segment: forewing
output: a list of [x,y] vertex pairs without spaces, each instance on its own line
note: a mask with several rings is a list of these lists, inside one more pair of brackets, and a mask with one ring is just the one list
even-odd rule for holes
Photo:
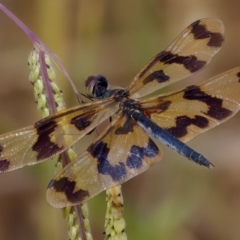
[[161,52],[142,68],[142,69],[134,79],[127,89],[129,91],[133,98],[140,98],[177,81],[187,77],[201,69],[209,63],[214,55],[219,51],[224,40],[223,36],[224,28],[223,24],[220,20],[208,18],[196,21],[186,28],[170,46],[166,50]]
[[161,127],[165,129],[177,138],[184,142],[188,141],[200,134],[224,122],[235,115],[240,110],[240,66],[210,79],[198,85],[192,85],[180,91],[161,97],[157,97],[147,100],[141,102],[141,107],[145,115],[147,115],[150,119]]
[[35,164],[50,158],[68,148],[102,122],[115,113],[118,109],[118,104],[110,100],[106,100],[93,103],[88,103],[62,111],[50,117],[45,118],[35,123],[36,124],[7,134],[0,135],[0,172],[10,171],[27,165]]
[[73,162],[67,165],[49,184],[47,194],[47,201],[53,206],[59,208],[78,204],[88,200],[102,191],[106,189],[123,183],[146,170],[152,165],[161,160],[162,155],[158,148],[145,132],[126,116],[120,117],[120,116],[111,123],[109,128],[103,133],[99,137],[95,142],[90,145],[88,149]]

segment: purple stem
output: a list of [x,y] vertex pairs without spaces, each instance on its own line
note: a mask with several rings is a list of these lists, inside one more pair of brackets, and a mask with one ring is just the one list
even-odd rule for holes
[[45,61],[45,53],[40,50],[39,49],[39,53],[40,69],[42,78],[45,90],[45,91],[47,98],[48,106],[50,114],[51,115],[52,115],[57,112],[56,104],[54,98],[50,81],[47,70],[47,65]]
[[47,53],[53,60],[59,68],[62,71],[69,81],[77,97],[79,102],[82,103],[81,97],[75,85],[70,76],[62,64],[58,59],[54,53],[35,35],[27,26],[10,11],[2,4],[0,4],[0,9],[12,20],[22,29],[33,43],[39,50],[43,50],[42,51]]

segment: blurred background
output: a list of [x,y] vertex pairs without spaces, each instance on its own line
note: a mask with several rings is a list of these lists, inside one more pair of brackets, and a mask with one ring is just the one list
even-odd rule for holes
[[[0,2],[19,17],[32,31],[36,33],[61,60],[80,90],[88,75],[100,73],[108,77],[112,85],[127,86],[143,65],[151,58],[170,44],[184,28],[197,19],[208,17],[216,17],[223,21],[226,29],[225,42],[222,49],[207,68],[192,77],[174,85],[174,88],[189,85],[203,80],[234,67],[240,65],[240,2],[236,0],[184,0],[180,1],[166,0],[123,0],[119,1],[41,0],[4,0]],[[191,141],[189,145],[209,158],[216,167],[210,171],[187,160],[161,145],[164,155],[162,162],[123,185],[124,206],[127,225],[126,231],[129,239],[200,240],[238,240],[240,235],[240,116],[238,113],[233,119]],[[49,206],[45,198],[47,184],[54,175],[53,160],[48,162],[0,175],[0,239],[36,240],[41,239],[54,239],[63,240],[67,239],[67,224],[62,217],[62,211]],[[34,102],[32,87],[28,80],[27,59],[33,45],[25,35],[4,13],[0,13],[0,134],[32,124],[40,118]],[[105,209],[105,192],[89,201],[91,228],[94,239],[103,239]],[[62,73],[58,71],[57,76],[58,83],[63,91],[68,107],[78,104],[72,89]],[[93,134],[80,142],[78,151],[81,151],[97,136]]]

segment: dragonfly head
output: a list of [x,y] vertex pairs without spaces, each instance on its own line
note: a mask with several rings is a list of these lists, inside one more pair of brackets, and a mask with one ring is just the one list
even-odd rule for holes
[[103,99],[105,94],[108,89],[108,81],[104,76],[100,75],[92,75],[88,77],[85,83],[85,87],[86,95],[91,98],[99,99]]

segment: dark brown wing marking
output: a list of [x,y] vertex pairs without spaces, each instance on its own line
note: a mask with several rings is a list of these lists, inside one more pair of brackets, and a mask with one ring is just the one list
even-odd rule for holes
[[231,117],[235,115],[240,108],[240,81],[239,83],[240,75],[240,67],[228,71],[195,86],[191,86],[180,91],[174,92],[162,97],[155,97],[141,101],[140,104],[144,114],[150,118],[154,122],[185,143],[198,135],[222,123]]
[[189,70],[190,73],[193,73],[201,69],[205,66],[207,62],[206,61],[198,60],[196,56],[192,55],[186,56],[181,56],[177,54],[173,54],[169,51],[163,51],[162,53],[161,51],[161,56],[159,59],[160,62],[164,64],[178,64],[184,66],[185,69]]
[[203,102],[208,105],[209,108],[207,112],[203,112],[207,115],[218,120],[221,120],[226,118],[232,114],[232,111],[228,109],[223,107],[223,99],[209,95],[201,90],[199,86],[188,86],[184,92],[183,98],[189,100],[197,100]]
[[67,166],[54,178],[49,185],[47,195],[48,202],[55,207],[61,207],[78,204],[91,198],[102,191],[106,189],[122,183],[139,174],[147,169],[152,165],[161,160],[162,154],[154,143],[143,130],[132,122],[128,125],[129,119],[126,115],[122,117],[118,116],[111,123],[110,127],[103,132],[94,143],[92,143],[84,153],[79,156],[76,160]]
[[66,196],[69,201],[75,203],[73,202],[83,201],[87,198],[89,197],[89,193],[87,190],[83,190],[81,189],[77,191],[75,191],[76,183],[75,181],[69,181],[67,177],[63,177],[58,180],[53,180],[49,183],[48,188],[54,187],[54,189],[57,193],[61,193]]
[[144,86],[145,85],[155,80],[159,83],[162,83],[167,81],[171,78],[170,77],[166,75],[163,71],[164,70],[160,70],[158,71],[154,71],[154,72],[149,74],[143,81]]
[[205,26],[201,24],[201,20],[198,20],[191,24],[192,28],[191,27],[191,32],[194,36],[194,39],[209,39],[207,45],[211,47],[221,47],[222,43],[223,43],[224,39],[222,34],[218,32],[212,32],[212,29],[210,32]]
[[95,108],[94,110],[90,111],[87,113],[82,114],[73,118],[72,117],[71,124],[74,124],[76,128],[80,131],[81,131],[85,129],[91,125],[92,121],[92,119],[97,112]]
[[74,144],[78,140],[89,132],[102,122],[114,114],[119,109],[118,104],[110,99],[92,103],[88,103],[62,111],[50,117],[48,117],[37,122],[33,125],[13,132],[4,134],[0,136],[0,172],[10,171],[24,166],[38,163],[54,156],[65,150]]
[[147,146],[145,147],[141,147],[134,145],[131,147],[129,155],[126,161],[126,164],[128,168],[134,169],[138,169],[141,167],[142,167],[143,162],[142,162],[145,157],[151,158],[155,158],[157,155],[159,150],[158,149],[154,142],[149,137],[149,141]]
[[120,135],[129,134],[129,133],[134,131],[134,126],[135,124],[133,120],[132,119],[128,119],[128,121],[127,121],[123,124],[124,125],[119,127],[115,130],[115,134],[117,135]]
[[179,80],[183,79],[189,76],[193,73],[203,68],[207,64],[209,63],[212,58],[220,49],[224,40],[223,36],[224,28],[222,22],[216,19],[203,19],[193,23],[181,33],[178,37],[166,50],[161,52],[147,64],[143,68],[135,78],[127,89],[129,91],[133,98],[140,98]]
[[[5,171],[9,168],[10,163],[6,158],[5,160],[4,158],[0,160],[0,172],[4,172]],[[0,147],[0,157],[2,153],[2,152],[4,148],[1,146]]]
[[9,168],[10,162],[8,160],[4,159],[2,160],[0,160],[0,172],[4,172],[8,170]]
[[116,163],[115,165],[111,165],[110,160],[108,157],[110,150],[110,149],[107,145],[107,143],[100,141],[101,142],[97,142],[97,144],[91,144],[89,148],[87,150],[92,156],[94,158],[97,160],[98,172],[99,174],[108,175],[111,177],[113,182],[118,182],[125,178],[127,174],[127,170],[124,163],[122,162]]
[[[57,126],[57,122],[53,121],[49,121],[47,124],[38,126],[38,123],[35,124],[35,126],[37,133],[38,136],[37,140],[32,147],[32,150],[37,153],[36,159],[38,160],[36,161],[47,159],[54,155],[63,151],[63,146],[58,146],[58,144],[51,141],[50,136],[52,134],[54,134],[54,132],[58,125]],[[44,152],[43,150],[44,148]]]
[[180,138],[187,135],[188,134],[188,130],[187,128],[192,125],[193,125],[199,128],[207,128],[209,124],[209,120],[205,117],[197,115],[196,115],[192,118],[185,115],[181,116],[176,117],[175,122],[176,120],[176,126],[167,128],[164,128],[173,135],[178,138]]

